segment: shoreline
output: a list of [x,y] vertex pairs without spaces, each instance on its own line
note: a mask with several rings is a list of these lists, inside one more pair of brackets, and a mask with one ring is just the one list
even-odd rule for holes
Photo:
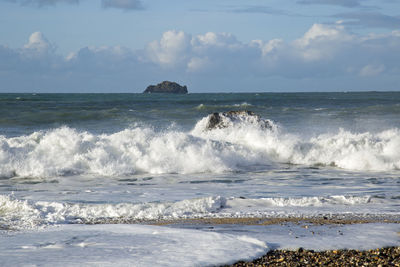
[[230,265],[221,265],[224,267],[239,267],[262,266],[332,266],[400,266],[400,247],[384,247],[386,248],[381,248],[362,251],[363,250],[346,249],[322,251],[307,250],[300,248],[294,251],[288,250],[271,250],[263,256],[252,261],[239,261]]
[[240,217],[236,218],[232,217],[206,218],[175,219],[173,220],[155,220],[140,222],[140,223],[160,226],[167,225],[194,225],[198,224],[215,225],[231,224],[244,225],[258,225],[263,226],[268,225],[292,223],[297,224],[327,225],[354,224],[379,223],[391,223],[400,224],[400,218],[396,217],[371,217],[357,216],[351,215],[353,216],[332,216],[328,217],[324,216],[318,217],[285,217],[287,218],[279,217]]
[[284,224],[290,223],[298,225],[302,224],[317,225],[346,225],[357,224],[380,223],[389,223],[400,224],[400,217],[396,215],[383,216],[379,215],[337,215],[305,217],[271,217],[273,216],[265,217],[210,217],[188,218],[166,219],[153,219],[149,220],[127,219],[118,218],[116,219],[103,219],[87,220],[80,222],[83,224],[136,224],[162,226],[175,225],[255,225],[262,226]]
[[[220,267],[243,267],[266,266],[382,266],[393,266],[400,267],[400,246],[391,246],[365,250],[349,249],[344,249],[324,250],[318,251],[310,249],[305,249],[301,247],[295,250],[285,249],[271,249],[264,255],[253,260],[245,261],[241,260],[232,264],[224,265]],[[389,223],[400,224],[400,219],[396,216],[390,217],[386,216],[382,217],[378,216],[343,216],[322,216],[310,218],[308,217],[297,217],[281,218],[277,217],[259,218],[248,217],[246,218],[205,218],[191,219],[154,221],[148,224],[161,226],[176,225],[190,226],[203,225],[246,225],[257,226],[280,225],[295,224],[307,229],[313,225],[317,226],[324,225],[347,225],[358,224],[381,223]],[[400,232],[397,233],[400,239]]]

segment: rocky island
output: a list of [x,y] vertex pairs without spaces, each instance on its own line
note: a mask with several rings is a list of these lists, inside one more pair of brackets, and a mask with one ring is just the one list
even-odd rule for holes
[[163,81],[163,82],[156,85],[149,85],[143,93],[163,93],[182,94],[187,94],[188,92],[187,88],[186,86],[182,86],[177,83],[168,81]]

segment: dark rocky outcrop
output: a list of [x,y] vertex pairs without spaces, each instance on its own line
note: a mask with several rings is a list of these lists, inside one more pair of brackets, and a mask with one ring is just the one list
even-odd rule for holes
[[243,110],[237,111],[232,111],[216,113],[210,114],[208,117],[208,121],[206,127],[207,130],[210,130],[218,128],[225,128],[230,126],[236,122],[246,122],[252,124],[256,124],[262,128],[272,130],[273,127],[271,121],[263,119],[258,115],[251,111]]
[[163,93],[182,94],[187,94],[188,92],[187,88],[186,86],[182,86],[177,83],[168,81],[163,81],[163,82],[156,85],[149,85],[143,93]]

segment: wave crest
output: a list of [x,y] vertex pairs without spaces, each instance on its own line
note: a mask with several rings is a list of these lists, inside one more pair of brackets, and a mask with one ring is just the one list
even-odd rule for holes
[[[397,200],[377,198],[370,196],[346,196],[342,195],[324,196],[294,197],[286,198],[277,197],[271,198],[247,199],[231,197],[227,199],[220,196],[213,196],[191,199],[186,199],[174,202],[121,203],[113,204],[102,204],[72,203],[37,201],[22,201],[9,196],[0,195],[0,228],[13,229],[26,229],[57,224],[80,223],[129,223],[136,221],[170,220],[204,218],[211,217],[217,218],[230,217],[262,217],[277,216],[305,215],[314,216],[318,212],[324,211],[330,213],[334,210],[339,214],[343,213],[343,207],[347,207],[344,212],[356,213],[365,211],[364,207],[368,207],[368,211],[382,203],[396,204]],[[389,210],[387,214],[392,214]],[[299,209],[303,212],[298,213]]]
[[176,202],[150,203],[145,203],[133,204],[129,203],[109,204],[70,204],[66,203],[41,201],[33,203],[28,203],[28,201],[21,201],[8,196],[0,195],[0,227],[6,228],[25,229],[52,224],[73,223],[103,223],[113,221],[120,222],[148,220],[159,220],[180,219],[201,217],[205,215],[216,213],[226,205],[226,199],[220,196],[181,200]]
[[139,173],[161,174],[166,173],[218,173],[230,171],[247,170],[253,166],[268,166],[273,162],[294,164],[332,166],[350,170],[371,171],[400,170],[400,129],[391,129],[378,133],[353,133],[342,129],[338,132],[319,135],[313,138],[305,139],[298,135],[287,133],[270,120],[271,130],[259,126],[266,120],[258,121],[243,120],[231,121],[227,127],[206,130],[208,116],[198,122],[192,131],[187,132],[171,129],[159,132],[147,127],[138,127],[111,134],[103,134],[97,135],[63,126],[52,130],[35,132],[30,135],[9,138],[0,135],[0,177],[45,177],[91,174],[105,176],[128,175]]

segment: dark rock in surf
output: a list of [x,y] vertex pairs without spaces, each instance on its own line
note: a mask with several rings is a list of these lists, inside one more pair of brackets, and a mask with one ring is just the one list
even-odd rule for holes
[[143,93],[163,93],[182,94],[186,94],[188,93],[187,86],[182,86],[177,83],[168,81],[163,81],[163,82],[156,85],[151,85],[147,87]]
[[252,124],[256,124],[263,129],[267,129],[272,130],[273,126],[271,121],[262,119],[260,116],[251,111],[244,110],[232,111],[209,114],[206,129],[207,130],[226,128],[236,122],[247,122]]

